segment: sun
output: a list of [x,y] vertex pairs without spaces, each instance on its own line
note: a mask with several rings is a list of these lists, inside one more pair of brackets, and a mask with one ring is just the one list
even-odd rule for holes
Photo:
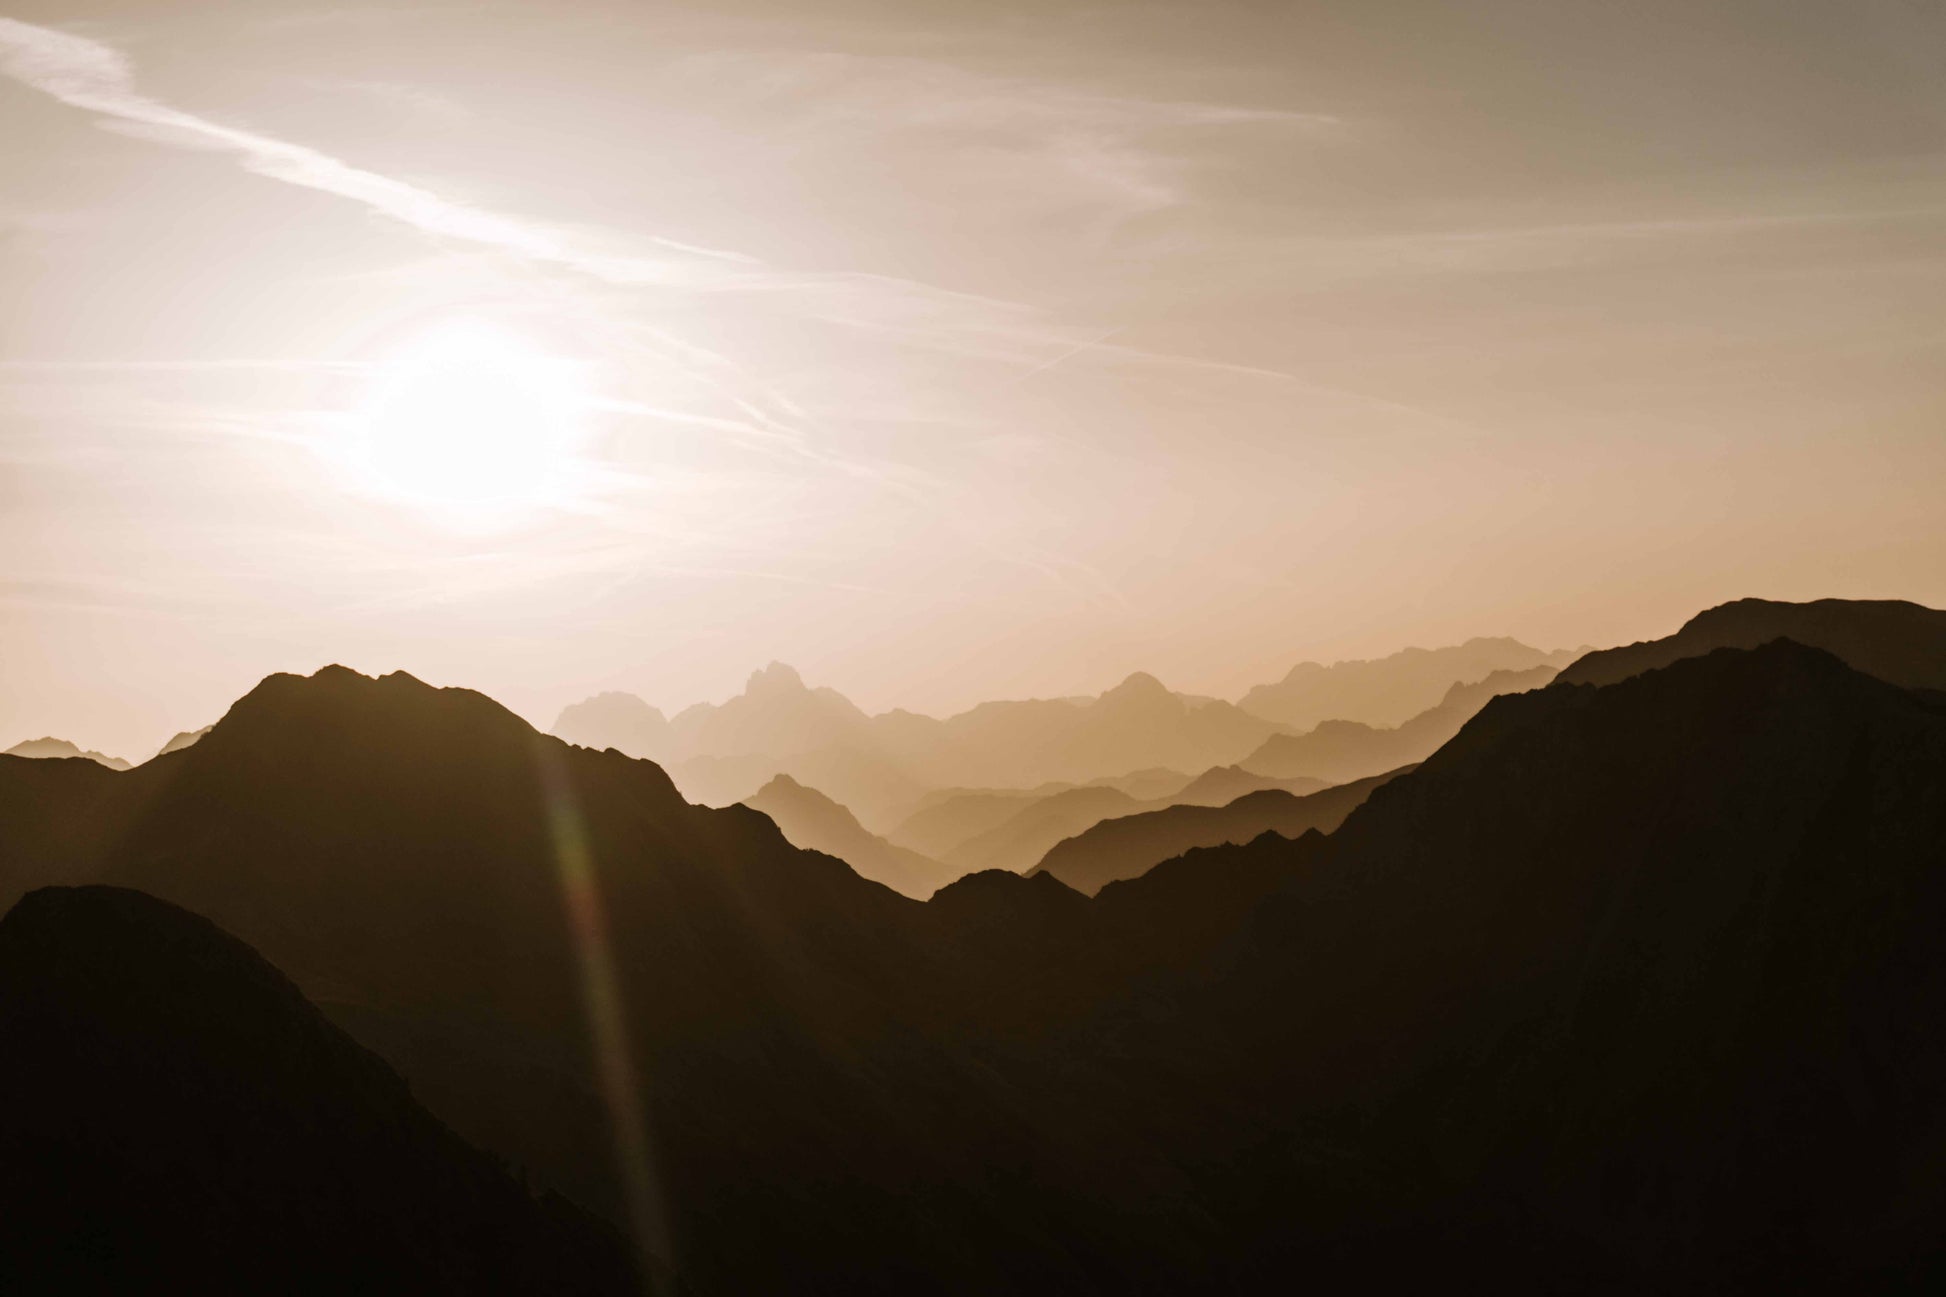
[[531,341],[497,324],[469,319],[449,322],[420,334],[381,362],[357,414],[358,460],[380,492],[428,511],[466,521],[505,518],[566,501],[572,495],[584,440],[589,395],[580,364],[552,356]]

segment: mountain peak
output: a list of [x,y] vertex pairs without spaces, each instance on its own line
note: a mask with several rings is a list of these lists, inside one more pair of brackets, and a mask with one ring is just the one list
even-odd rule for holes
[[803,679],[793,667],[778,661],[772,661],[762,669],[752,672],[746,683],[745,694],[774,694],[784,692],[802,692],[806,690]]
[[1150,673],[1138,671],[1129,675],[1119,684],[1102,695],[1103,699],[1134,700],[1151,700],[1172,697],[1171,693],[1161,681]]

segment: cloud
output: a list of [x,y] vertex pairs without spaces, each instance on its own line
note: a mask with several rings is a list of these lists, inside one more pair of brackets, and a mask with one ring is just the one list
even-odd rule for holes
[[129,62],[118,50],[85,37],[0,17],[0,72],[71,106],[102,115],[118,127],[180,145],[225,151],[238,157],[249,170],[274,179],[355,201],[378,213],[432,235],[491,248],[533,261],[568,267],[615,283],[680,285],[708,282],[726,264],[754,264],[741,255],[648,237],[664,255],[624,257],[590,255],[576,251],[561,232],[449,200],[426,189],[351,165],[316,149],[225,125],[172,107],[136,91]]

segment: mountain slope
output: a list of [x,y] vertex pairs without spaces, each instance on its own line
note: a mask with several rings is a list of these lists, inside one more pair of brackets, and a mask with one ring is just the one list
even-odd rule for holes
[[563,708],[550,732],[569,743],[601,750],[612,747],[630,756],[652,759],[664,759],[674,743],[668,722],[662,712],[631,693],[604,692]]
[[1563,682],[1605,684],[1721,648],[1753,648],[1775,639],[1787,639],[1828,651],[1861,672],[1907,687],[1946,690],[1946,612],[1904,601],[1822,600],[1798,604],[1745,598],[1698,613],[1672,636],[1587,654],[1562,671]]
[[689,806],[655,765],[548,739],[481,695],[328,668],[311,677],[269,677],[192,747],[120,775],[76,762],[0,761],[0,804],[21,813],[0,823],[0,872],[16,887],[81,878],[136,887],[203,914],[263,951],[338,1023],[403,1074],[428,1108],[464,1137],[532,1168],[540,1180],[632,1227],[647,1253],[671,1258],[692,1292],[860,1292],[1155,1289],[1146,1270],[1193,1254],[1194,1216],[1136,1226],[1145,1207],[1175,1198],[1177,1174],[1157,1152],[1123,1138],[1081,1098],[1022,1090],[984,1056],[1005,1046],[956,1028],[983,975],[960,960],[966,934],[829,857],[793,848],[761,813]]
[[1180,1087],[1232,1081],[1235,1116],[1193,1127],[1212,1160],[1254,1157],[1263,1177],[1238,1183],[1237,1211],[1259,1214],[1252,1264],[1265,1273],[1303,1258],[1276,1177],[1301,1165],[1320,1136],[1424,1189],[1390,1205],[1415,1236],[1488,1202],[1515,1236],[1566,1245],[1619,1291],[1887,1290],[1938,1278],[1946,1226],[1946,1049],[1934,1027],[1946,977],[1937,936],[1946,908],[1946,705],[1861,675],[1819,651],[1782,642],[1750,652],[1722,650],[1604,688],[1563,686],[1498,698],[1420,769],[1377,790],[1332,838],[1221,849],[1200,868],[1284,865],[1285,881],[1238,951],[1141,1012],[1172,1027],[1152,1037],[1136,1066],[1170,1067]]
[[860,876],[881,883],[921,901],[958,876],[938,861],[892,844],[866,831],[844,806],[784,775],[779,775],[741,803],[768,816],[794,846],[835,856],[849,864]]
[[183,1290],[627,1293],[641,1289],[621,1237],[556,1200],[536,1201],[500,1164],[464,1144],[418,1107],[396,1074],[326,1021],[279,972],[205,920],[140,893],[104,888],[37,890],[0,921],[0,1286],[25,1291]]
[[1394,727],[1435,706],[1453,686],[1478,681],[1496,672],[1563,667],[1587,650],[1540,651],[1509,638],[1477,638],[1455,646],[1436,649],[1407,648],[1383,658],[1323,664],[1308,661],[1293,667],[1280,681],[1252,688],[1238,703],[1245,711],[1295,729],[1311,729],[1332,720],[1357,722],[1373,728]]
[[1361,779],[1422,760],[1450,738],[1494,696],[1541,687],[1555,677],[1554,667],[1544,666],[1516,672],[1497,672],[1477,682],[1452,686],[1436,706],[1391,729],[1376,728],[1352,721],[1331,720],[1304,734],[1273,736],[1243,762],[1245,769],[1269,777],[1284,779],[1310,777],[1338,783]]
[[1093,896],[1110,882],[1138,877],[1157,864],[1197,848],[1249,842],[1267,832],[1291,839],[1312,831],[1329,834],[1378,786],[1405,771],[1397,771],[1299,796],[1275,787],[1250,793],[1220,807],[1183,804],[1102,821],[1052,847],[1030,873],[1051,875],[1077,891]]
[[998,827],[968,840],[946,853],[941,862],[958,876],[994,869],[1018,873],[1030,869],[1054,844],[1112,816],[1138,810],[1143,804],[1114,787],[1093,786],[1074,788],[1032,802],[1003,821]]

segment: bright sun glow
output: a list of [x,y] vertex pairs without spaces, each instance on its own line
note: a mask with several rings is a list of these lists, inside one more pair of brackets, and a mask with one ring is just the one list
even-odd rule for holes
[[525,338],[484,322],[468,320],[442,326],[407,344],[382,364],[358,419],[361,464],[387,493],[433,512],[464,518],[502,517],[565,501],[573,489],[588,397],[580,365],[549,356]]

